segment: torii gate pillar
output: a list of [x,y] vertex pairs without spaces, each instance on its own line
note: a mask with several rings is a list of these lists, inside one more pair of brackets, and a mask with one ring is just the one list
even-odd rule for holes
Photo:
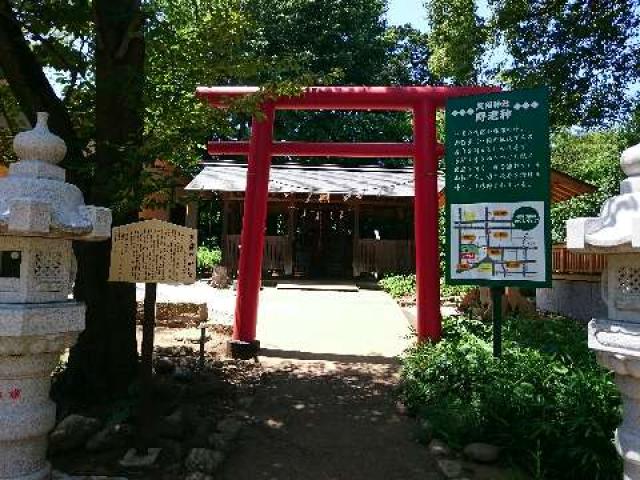
[[233,357],[244,358],[255,356],[259,350],[259,342],[256,338],[259,293],[261,284],[262,262],[268,200],[268,189],[271,160],[271,147],[273,139],[273,131],[274,109],[272,104],[263,105],[262,116],[255,115],[252,120],[251,138],[249,147],[247,181],[240,246],[241,251],[240,256],[235,316],[232,342],[229,347],[230,353]]
[[439,240],[438,235],[438,165],[436,123],[436,109],[433,103],[426,101],[417,103],[413,110],[413,132],[415,148],[414,163],[415,186],[414,205],[414,229],[416,256],[416,289],[418,310],[416,330],[420,340],[430,339],[436,341],[440,339],[442,334],[440,304]]

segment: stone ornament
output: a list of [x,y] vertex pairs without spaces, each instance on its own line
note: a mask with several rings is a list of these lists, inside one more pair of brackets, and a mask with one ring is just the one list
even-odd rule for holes
[[624,462],[624,480],[640,480],[640,144],[623,151],[620,162],[621,168],[628,177],[621,182],[620,194],[607,200],[604,204],[598,217],[570,219],[567,223],[567,248],[586,252],[595,252],[607,255],[607,266],[602,275],[602,296],[607,306],[607,318],[595,318],[589,323],[588,336],[589,347],[596,351],[599,363],[615,373],[615,379],[623,401],[623,422],[615,432],[615,445]]
[[55,422],[55,405],[49,398],[50,376],[64,350],[74,344],[85,323],[85,305],[69,299],[77,271],[71,241],[97,241],[110,237],[111,213],[108,209],[85,205],[80,189],[65,182],[65,170],[57,165],[64,158],[67,149],[64,141],[47,130],[47,113],[39,113],[35,129],[16,135],[13,146],[20,161],[11,165],[8,176],[0,179],[0,480],[44,480],[50,478],[50,466],[46,460],[47,436]]
[[0,235],[23,235],[52,236],[70,239],[104,240],[110,236],[111,214],[108,209],[85,205],[82,193],[76,186],[65,183],[65,170],[56,165],[65,157],[66,147],[61,139],[49,131],[47,125],[48,114],[39,112],[37,125],[33,130],[18,134],[14,140],[14,148],[20,160],[10,166],[9,174],[0,181]]
[[21,161],[31,161],[44,162],[56,165],[62,161],[66,155],[67,149],[65,142],[59,137],[51,133],[48,128],[48,113],[44,112],[37,112],[37,124],[32,130],[20,133],[15,136],[13,143],[14,150],[16,154]]

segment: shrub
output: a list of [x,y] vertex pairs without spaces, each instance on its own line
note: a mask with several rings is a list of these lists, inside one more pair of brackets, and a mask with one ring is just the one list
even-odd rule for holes
[[[394,298],[400,298],[415,295],[416,291],[416,274],[409,275],[394,275],[388,276],[379,281],[380,287]],[[475,287],[469,286],[463,286],[447,285],[441,280],[441,298],[460,297]]]
[[441,298],[462,297],[467,293],[477,287],[466,285],[448,285],[442,282],[441,283],[440,291],[441,295]]
[[597,365],[594,354],[587,349],[585,330],[572,321],[560,318],[543,319],[507,319],[504,325],[504,352],[501,359],[492,357],[491,328],[479,320],[447,319],[444,324],[445,339],[437,344],[423,344],[408,350],[403,358],[403,398],[412,412],[429,420],[436,434],[456,447],[475,441],[491,442],[502,446],[506,455],[540,478],[557,479],[620,479],[621,464],[612,442],[613,431],[620,421],[620,401],[611,375]]
[[386,277],[379,281],[380,287],[394,298],[399,298],[411,295],[415,295],[416,289],[416,277],[413,273],[412,275],[394,275]]
[[203,275],[212,271],[213,268],[221,263],[222,257],[222,251],[218,248],[209,248],[205,246],[199,246],[197,252],[197,271],[198,275]]

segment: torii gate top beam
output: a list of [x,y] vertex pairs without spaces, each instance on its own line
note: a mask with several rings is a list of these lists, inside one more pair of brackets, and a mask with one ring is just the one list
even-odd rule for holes
[[[443,108],[449,98],[500,91],[499,87],[442,87],[422,86],[360,87],[342,86],[328,87],[312,87],[304,88],[299,96],[291,97],[281,97],[270,101],[276,110],[385,110],[408,111],[413,110],[416,104],[427,101],[437,108]],[[198,87],[196,93],[197,97],[207,100],[213,107],[222,108],[227,107],[231,101],[242,97],[261,92],[258,87],[235,87]]]

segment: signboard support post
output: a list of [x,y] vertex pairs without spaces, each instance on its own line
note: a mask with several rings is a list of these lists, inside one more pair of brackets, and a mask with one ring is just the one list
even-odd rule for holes
[[502,354],[502,302],[505,289],[502,287],[491,287],[490,292],[491,292],[492,306],[493,334],[493,354],[495,358],[500,358]]
[[145,455],[148,453],[149,441],[152,437],[152,430],[154,422],[153,408],[153,368],[152,363],[153,357],[154,335],[156,310],[157,288],[157,283],[146,283],[145,287],[143,329],[141,351],[140,374],[141,398],[138,415],[138,436],[136,449],[138,455]]

